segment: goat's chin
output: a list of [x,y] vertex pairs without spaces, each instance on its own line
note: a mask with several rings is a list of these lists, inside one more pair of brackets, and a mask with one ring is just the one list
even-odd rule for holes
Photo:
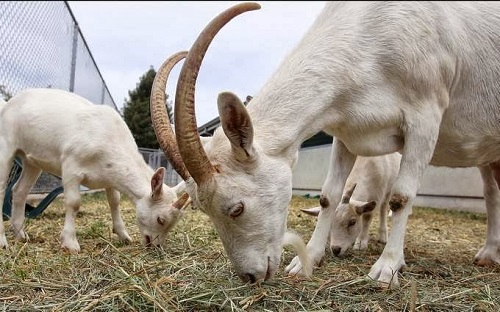
[[160,240],[159,238],[153,239],[152,239],[150,235],[143,235],[142,238],[142,245],[147,248],[150,248],[163,249],[163,240],[165,239]]

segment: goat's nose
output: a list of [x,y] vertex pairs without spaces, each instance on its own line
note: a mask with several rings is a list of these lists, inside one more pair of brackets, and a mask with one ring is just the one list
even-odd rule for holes
[[254,274],[248,273],[244,274],[241,274],[240,277],[244,283],[251,282],[249,283],[253,283],[252,284],[256,282],[256,278]]
[[341,247],[337,246],[333,246],[331,249],[333,254],[336,256],[340,256],[339,255],[341,251]]

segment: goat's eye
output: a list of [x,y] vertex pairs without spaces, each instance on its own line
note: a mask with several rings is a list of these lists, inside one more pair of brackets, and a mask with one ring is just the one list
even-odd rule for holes
[[351,219],[350,221],[349,219],[348,226],[349,227],[351,227],[355,225],[356,223],[356,219]]
[[157,217],[157,222],[162,226],[165,224],[165,220],[162,218],[161,217]]
[[239,216],[243,213],[244,209],[244,204],[240,202],[229,209],[228,213],[230,217],[235,218]]

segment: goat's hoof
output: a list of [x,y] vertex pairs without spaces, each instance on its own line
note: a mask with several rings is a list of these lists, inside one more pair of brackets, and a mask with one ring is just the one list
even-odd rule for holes
[[64,251],[72,254],[76,254],[80,252],[80,250],[81,250],[79,245],[78,242],[64,242],[60,245],[63,250]]
[[29,240],[29,236],[23,231],[19,231],[15,236],[16,240],[22,242],[28,242]]
[[127,235],[126,237],[120,237],[120,240],[126,244],[130,244],[134,241],[131,239],[132,238]]
[[66,246],[61,246],[62,250],[65,252],[72,254],[78,254],[80,252],[80,248],[79,247],[77,248],[70,248]]
[[7,249],[9,247],[5,236],[4,234],[1,238],[0,236],[0,249]]
[[474,259],[474,264],[480,266],[491,266],[495,265],[500,264],[500,252],[498,246],[492,245],[487,245],[483,247],[482,247],[475,256]]

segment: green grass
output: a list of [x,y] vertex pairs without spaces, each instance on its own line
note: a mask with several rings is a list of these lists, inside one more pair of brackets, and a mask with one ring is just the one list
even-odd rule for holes
[[[83,195],[81,211],[77,215],[77,234],[82,250],[78,255],[67,254],[60,250],[59,234],[64,223],[64,210],[62,202],[59,198],[37,219],[27,221],[26,230],[31,240],[27,243],[14,242],[10,232],[8,238],[11,248],[0,252],[0,310],[47,311],[300,311],[500,311],[500,267],[479,267],[472,263],[475,253],[485,243],[486,215],[479,214],[414,207],[408,226],[405,243],[406,270],[399,275],[400,288],[383,290],[375,283],[365,277],[383,250],[383,245],[376,242],[377,219],[371,227],[371,240],[368,250],[349,253],[347,257],[340,259],[326,254],[323,265],[315,270],[312,279],[306,280],[286,276],[283,271],[295,254],[288,249],[283,250],[283,263],[274,279],[258,285],[243,284],[234,273],[216,232],[207,217],[201,211],[188,208],[185,216],[168,236],[168,246],[163,250],[147,249],[141,246],[133,204],[126,198],[122,198],[121,211],[133,242],[130,246],[119,242],[112,230],[110,213],[104,193]],[[289,226],[308,241],[314,228],[315,219],[300,212],[300,208],[317,205],[317,199],[294,197],[290,205]]]

